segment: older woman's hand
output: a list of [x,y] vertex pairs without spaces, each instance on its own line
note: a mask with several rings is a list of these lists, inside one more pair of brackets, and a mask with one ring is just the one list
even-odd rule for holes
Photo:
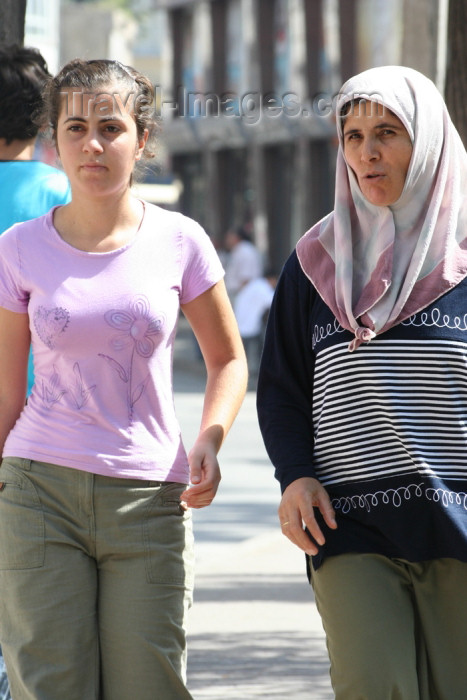
[[[284,492],[278,511],[282,532],[297,546],[308,554],[313,555],[318,553],[318,545],[324,545],[325,539],[315,517],[314,508],[318,508],[328,526],[333,529],[337,528],[334,510],[327,492],[317,479],[305,477],[296,480],[289,485]],[[306,527],[314,541],[313,541],[303,527]]]

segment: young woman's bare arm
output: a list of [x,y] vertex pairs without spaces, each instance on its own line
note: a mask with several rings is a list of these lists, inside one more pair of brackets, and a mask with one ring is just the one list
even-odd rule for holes
[[20,414],[25,404],[27,385],[27,374],[28,356],[30,344],[30,336],[28,315],[24,313],[16,313],[0,308],[0,454],[3,450],[3,446],[7,436]]
[[185,304],[182,308],[197,338],[207,369],[207,380],[203,411],[199,435],[188,455],[192,486],[184,492],[183,499],[190,507],[199,508],[210,504],[216,493],[220,479],[220,471],[217,459],[217,454],[228,431],[243,401],[247,384],[247,366],[243,346],[232,309],[222,280],[190,303]]

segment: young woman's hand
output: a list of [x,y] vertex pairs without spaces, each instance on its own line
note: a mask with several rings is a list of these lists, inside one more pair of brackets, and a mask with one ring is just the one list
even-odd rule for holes
[[197,442],[190,451],[188,457],[190,468],[190,480],[191,484],[181,496],[182,501],[189,507],[194,508],[202,508],[210,505],[216,494],[221,478],[221,474],[215,448],[211,445],[207,443]]

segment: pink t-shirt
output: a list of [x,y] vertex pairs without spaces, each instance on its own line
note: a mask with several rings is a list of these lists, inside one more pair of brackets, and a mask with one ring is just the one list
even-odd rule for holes
[[221,279],[223,270],[212,243],[202,228],[191,219],[146,203],[143,222],[135,240],[120,249],[105,253],[83,252],[64,242],[53,226],[53,210],[45,216],[12,227],[0,237],[0,306],[11,311],[29,314],[34,360],[35,383],[26,407],[6,440],[3,455],[34,459],[108,476],[188,483],[189,476],[187,459],[174,409],[172,381],[172,353],[180,305],[193,300]]

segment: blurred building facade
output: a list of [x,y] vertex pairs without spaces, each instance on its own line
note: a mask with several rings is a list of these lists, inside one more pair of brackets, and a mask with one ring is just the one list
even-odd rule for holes
[[76,56],[113,58],[131,64],[149,76],[156,88],[156,111],[162,126],[158,162],[152,182],[163,186],[154,200],[179,209],[200,222],[220,246],[228,229],[246,226],[268,263],[279,269],[302,233],[333,208],[336,143],[333,116],[334,97],[345,78],[370,66],[400,62],[404,0],[279,0],[130,0],[131,12],[111,8],[105,3],[62,0],[60,64]]
[[70,1],[61,3],[60,65],[62,65],[75,58],[91,59],[96,58],[115,58],[125,64],[133,64],[133,54],[132,45],[137,35],[138,27],[135,18],[129,13],[121,9],[112,9],[99,3],[74,2]]
[[202,223],[220,245],[228,228],[243,226],[252,231],[255,242],[273,267],[280,267],[303,232],[332,209],[336,142],[333,118],[333,99],[343,80],[364,67],[395,61],[400,46],[378,43],[378,28],[383,24],[396,27],[400,2],[352,0],[154,0],[154,5],[166,14],[168,22],[165,62],[170,68],[157,87],[163,126],[163,140],[170,156],[171,167],[184,186],[179,208]]
[[28,0],[26,8],[24,46],[32,46],[38,48],[46,60],[50,71],[54,72],[58,70],[60,59],[59,51],[60,43],[60,0]]

